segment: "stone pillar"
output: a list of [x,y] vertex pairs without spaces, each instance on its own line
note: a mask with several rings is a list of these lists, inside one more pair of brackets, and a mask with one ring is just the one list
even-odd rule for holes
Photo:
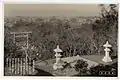
[[55,70],[63,68],[61,61],[62,63],[61,58],[62,55],[59,53],[63,52],[59,47],[59,46],[58,44],[56,49],[54,49],[54,50],[56,54],[55,53],[56,61],[53,66],[54,71]]
[[104,62],[112,62],[112,60],[110,56],[109,55],[110,49],[108,48],[113,46],[109,44],[107,40],[106,44],[102,45],[105,47],[104,52],[105,50],[105,55],[103,59],[101,60]]

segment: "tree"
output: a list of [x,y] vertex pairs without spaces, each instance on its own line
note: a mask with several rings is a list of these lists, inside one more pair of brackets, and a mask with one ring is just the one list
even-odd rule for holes
[[97,50],[96,48],[97,54],[103,53],[102,50],[102,46],[105,42],[107,39],[113,46],[113,54],[117,53],[117,39],[118,27],[117,23],[118,25],[118,14],[117,5],[113,4],[111,4],[106,7],[104,6],[106,5],[101,4],[103,5],[99,5],[102,7],[101,12],[101,16],[98,20],[97,18],[93,24],[93,33],[94,31],[93,35],[93,39],[97,48]]

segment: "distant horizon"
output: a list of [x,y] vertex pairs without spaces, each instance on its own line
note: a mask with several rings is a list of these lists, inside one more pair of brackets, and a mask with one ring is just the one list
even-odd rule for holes
[[99,16],[3,16],[6,17],[12,18],[17,17],[44,17],[42,18],[47,17],[45,18],[52,17],[58,17],[65,18],[63,17],[67,18],[78,17],[82,17],[80,18],[85,17],[85,18],[88,17],[101,17]]

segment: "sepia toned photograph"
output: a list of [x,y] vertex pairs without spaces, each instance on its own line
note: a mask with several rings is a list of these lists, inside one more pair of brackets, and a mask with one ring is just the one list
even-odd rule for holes
[[118,77],[118,4],[4,4],[4,76],[59,76],[82,77]]

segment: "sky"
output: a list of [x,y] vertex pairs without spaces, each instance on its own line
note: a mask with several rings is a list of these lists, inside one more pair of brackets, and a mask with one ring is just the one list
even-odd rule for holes
[[100,7],[96,4],[5,4],[4,7],[4,15],[9,17],[10,16],[99,16],[101,8],[100,10]]

